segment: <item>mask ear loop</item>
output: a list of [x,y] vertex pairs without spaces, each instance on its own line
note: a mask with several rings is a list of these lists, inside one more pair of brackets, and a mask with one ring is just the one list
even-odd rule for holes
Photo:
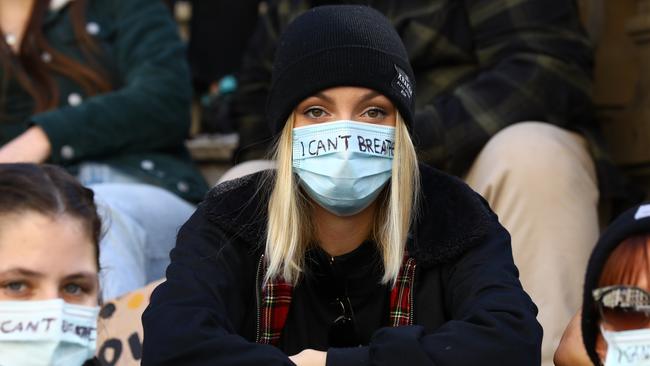
[[599,329],[601,334],[608,345],[609,348],[609,346],[612,339],[612,338],[611,334],[614,332],[606,329],[605,329],[601,320],[601,322],[599,325]]
[[605,329],[604,325],[606,322],[603,309],[604,305],[603,303],[603,299],[607,294],[613,290],[613,288],[605,291],[598,296],[594,296],[594,300],[597,307],[599,318],[599,330],[602,337],[605,342],[607,347],[606,351],[604,355],[604,360],[599,354],[601,365],[605,365],[605,361],[607,360],[607,356],[610,352],[614,348],[618,349],[614,335],[614,331],[612,331]]
[[[607,356],[613,348],[618,348],[612,334],[613,332],[605,329],[603,325],[603,320],[599,325],[600,332],[605,342],[607,347],[606,351],[604,355],[604,359],[601,358],[600,361],[602,365],[605,365],[605,361],[607,360]],[[600,359],[600,355],[598,355],[599,357]]]

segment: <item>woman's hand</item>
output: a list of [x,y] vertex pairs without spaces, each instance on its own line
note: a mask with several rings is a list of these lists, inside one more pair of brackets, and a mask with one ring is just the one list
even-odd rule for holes
[[47,136],[41,127],[37,126],[33,126],[0,148],[0,163],[15,163],[19,162],[30,163],[42,163],[50,156],[51,150],[51,145]]
[[325,366],[327,353],[322,351],[312,350],[314,349],[306,349],[295,355],[288,357],[292,362],[299,366]]

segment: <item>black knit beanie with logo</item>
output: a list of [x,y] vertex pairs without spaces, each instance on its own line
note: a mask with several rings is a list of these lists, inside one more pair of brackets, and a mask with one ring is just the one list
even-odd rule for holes
[[351,86],[364,87],[378,91],[393,102],[409,127],[413,122],[415,90],[413,73],[406,50],[398,34],[387,18],[377,11],[367,6],[345,5],[317,7],[310,9],[290,23],[279,39],[272,71],[272,82],[267,101],[267,117],[272,132],[276,134],[280,132],[293,109],[303,100],[325,89],[340,86]]
[[593,250],[588,263],[584,286],[581,328],[585,347],[590,358],[595,365],[600,365],[601,363],[595,350],[596,338],[600,331],[599,324],[600,316],[592,295],[592,291],[597,288],[603,268],[610,255],[622,241],[632,236],[650,234],[650,201],[627,210],[615,219],[603,233]]

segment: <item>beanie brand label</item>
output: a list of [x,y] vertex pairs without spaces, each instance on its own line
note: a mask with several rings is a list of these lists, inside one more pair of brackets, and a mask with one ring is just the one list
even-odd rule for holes
[[397,91],[404,97],[409,100],[411,99],[413,94],[412,85],[410,79],[405,71],[398,66],[394,65],[396,71],[396,75],[391,84],[393,88]]
[[642,205],[640,206],[635,214],[634,218],[637,220],[648,217],[650,217],[650,204],[645,204],[647,205]]

